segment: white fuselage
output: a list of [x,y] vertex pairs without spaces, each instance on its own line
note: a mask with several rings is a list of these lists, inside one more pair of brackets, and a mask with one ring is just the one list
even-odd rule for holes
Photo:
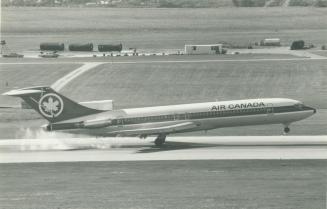
[[[300,102],[295,100],[282,98],[269,98],[265,99],[238,100],[218,102],[199,103],[151,107],[115,110],[79,118],[80,121],[85,121],[89,123],[102,123],[102,121],[111,121],[109,126],[98,128],[77,130],[73,129],[68,131],[77,133],[85,131],[87,134],[102,135],[124,135],[124,131],[129,130],[140,130],[138,135],[142,135],[142,130],[154,130],[163,127],[172,126],[189,122],[196,124],[194,127],[182,129],[172,129],[167,134],[181,132],[197,131],[214,129],[224,127],[229,127],[253,125],[274,124],[283,124],[286,126],[295,121],[299,121],[312,115],[317,111],[313,108],[305,106]],[[149,131],[144,134],[146,135],[158,134],[154,131]],[[72,122],[77,120],[75,119],[64,122]]]

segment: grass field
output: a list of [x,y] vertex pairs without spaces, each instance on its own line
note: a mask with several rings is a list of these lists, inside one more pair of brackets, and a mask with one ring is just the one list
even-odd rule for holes
[[326,43],[327,31],[327,13],[325,8],[226,8],[204,9],[180,9],[120,8],[2,8],[2,20],[1,31],[2,39],[6,39],[11,48],[19,51],[31,49],[38,49],[41,42],[59,41],[66,44],[79,42],[108,43],[122,43],[125,48],[158,49],[183,48],[185,44],[201,44],[216,43],[222,41],[244,45],[258,41],[264,38],[275,37],[281,38],[283,44],[290,44],[292,40],[303,39],[318,45]]
[[267,160],[241,161],[210,161],[160,161],[138,162],[103,162],[57,163],[0,164],[0,179],[1,207],[9,209],[19,208],[23,209],[54,208],[182,208],[251,209],[324,209],[326,205],[326,182],[327,166],[326,161],[314,161],[304,160],[290,161],[286,160],[276,161]]
[[177,104],[218,100],[218,101],[225,100],[267,97],[286,97],[300,100],[311,106],[321,109],[327,109],[327,72],[325,60],[308,60],[304,61],[291,61],[239,62],[199,63],[148,63],[144,64],[140,63],[136,64],[103,64],[77,78],[63,89],[63,93],[77,100],[114,99],[116,108],[135,107],[159,105]]

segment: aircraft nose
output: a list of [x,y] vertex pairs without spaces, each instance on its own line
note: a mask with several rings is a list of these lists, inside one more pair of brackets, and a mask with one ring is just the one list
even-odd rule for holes
[[309,106],[305,106],[304,109],[307,110],[312,110],[312,112],[314,115],[317,111],[316,108],[311,107]]
[[313,110],[314,115],[316,113],[316,109],[315,108],[312,108]]
[[314,108],[310,107],[308,108],[313,111],[313,115],[314,114],[318,111]]

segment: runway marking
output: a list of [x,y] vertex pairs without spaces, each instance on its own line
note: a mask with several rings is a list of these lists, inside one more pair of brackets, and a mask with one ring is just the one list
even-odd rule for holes
[[82,66],[69,73],[55,82],[51,86],[54,90],[59,91],[66,85],[74,79],[79,76],[97,66],[102,64],[104,63],[98,62],[87,62]]
[[153,140],[141,140],[137,138],[73,138],[31,139],[24,139],[0,140],[0,163],[16,163],[39,162],[69,162],[92,161],[142,161],[165,160],[189,160],[254,159],[327,159],[327,136],[219,136],[215,137],[169,137],[167,142],[163,147],[159,148],[153,145]]

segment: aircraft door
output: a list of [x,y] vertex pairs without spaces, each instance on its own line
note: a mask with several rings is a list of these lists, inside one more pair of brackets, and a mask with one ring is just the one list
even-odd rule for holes
[[274,112],[273,105],[272,103],[268,103],[267,105],[266,103],[266,109],[267,115],[273,115]]
[[182,120],[188,120],[189,118],[190,117],[188,112],[184,112],[186,113],[180,115],[179,119]]
[[123,118],[121,117],[117,117],[116,121],[117,119],[117,126],[123,126],[124,125],[123,122]]
[[190,118],[190,113],[186,112],[185,115],[185,120],[191,119]]

